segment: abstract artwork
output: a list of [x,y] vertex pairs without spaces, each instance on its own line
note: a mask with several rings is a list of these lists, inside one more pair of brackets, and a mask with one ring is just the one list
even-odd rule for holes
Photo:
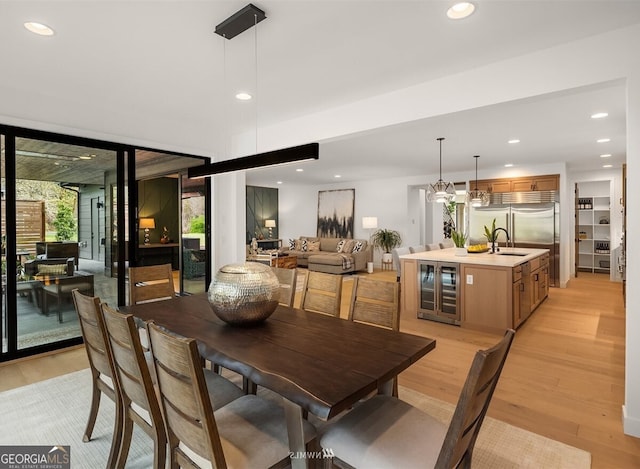
[[353,238],[354,226],[354,213],[355,189],[346,189],[344,190],[331,190],[318,192],[318,204],[317,237],[323,237],[346,238]]

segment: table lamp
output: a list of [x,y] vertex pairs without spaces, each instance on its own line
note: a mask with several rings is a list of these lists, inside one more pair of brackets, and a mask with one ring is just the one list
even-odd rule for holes
[[144,235],[144,244],[146,245],[150,244],[150,242],[149,233],[150,229],[155,229],[155,219],[153,218],[140,218],[139,223],[139,227],[140,229],[144,229],[145,234]]
[[276,226],[276,221],[271,219],[267,219],[269,220],[265,220],[265,227],[268,228],[268,233],[269,239],[273,239],[273,228],[277,227]]

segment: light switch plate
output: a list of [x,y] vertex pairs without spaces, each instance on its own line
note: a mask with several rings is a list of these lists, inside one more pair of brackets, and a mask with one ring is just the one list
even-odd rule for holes
[[466,277],[466,284],[471,285],[473,285],[473,275],[471,274],[467,274]]

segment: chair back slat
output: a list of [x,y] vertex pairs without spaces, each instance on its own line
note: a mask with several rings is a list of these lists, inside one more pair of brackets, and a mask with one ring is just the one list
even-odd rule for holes
[[292,269],[272,267],[272,269],[278,279],[280,285],[279,292],[279,303],[286,306],[292,307],[294,302],[297,278],[297,269]]
[[471,455],[476,439],[496,386],[509,350],[515,334],[514,330],[509,329],[502,340],[496,345],[490,349],[478,351],[475,356],[446,435],[445,439],[436,464],[436,468],[446,468],[457,467],[462,460],[471,461]]
[[172,460],[182,461],[182,465],[197,467],[179,448],[179,442],[183,443],[200,456],[211,461],[213,467],[227,467],[201,363],[200,357],[195,340],[175,336],[150,321],[148,325],[149,339],[158,381],[158,385],[163,413],[166,419],[167,432]]
[[171,264],[164,264],[158,265],[129,268],[129,282],[130,304],[132,305],[154,301],[176,298]]
[[358,276],[354,278],[354,282],[349,312],[349,320],[359,322],[375,325],[398,331],[399,329],[399,283],[393,282],[378,280]]
[[309,271],[306,276],[301,299],[301,308],[307,311],[322,313],[337,317],[340,315],[340,310],[342,290],[342,276],[340,275]]

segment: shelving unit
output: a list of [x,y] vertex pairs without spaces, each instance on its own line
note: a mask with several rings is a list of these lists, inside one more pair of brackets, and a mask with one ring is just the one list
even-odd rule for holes
[[578,212],[577,220],[579,245],[578,260],[578,269],[582,271],[609,273],[611,268],[611,215],[609,189],[610,181],[592,181],[578,184],[579,194],[576,207]]

